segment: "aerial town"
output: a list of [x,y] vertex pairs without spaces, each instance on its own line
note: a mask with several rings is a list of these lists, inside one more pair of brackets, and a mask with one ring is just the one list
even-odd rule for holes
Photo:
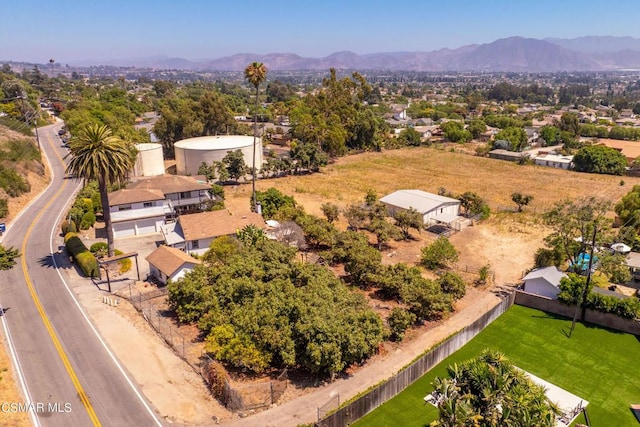
[[236,71],[120,66],[68,66],[51,59],[46,63],[0,61],[0,336],[0,425],[369,426],[632,426],[640,423],[640,383],[635,376],[640,343],[640,72],[634,70],[555,72],[468,71],[412,71],[334,67],[290,71],[249,59]]

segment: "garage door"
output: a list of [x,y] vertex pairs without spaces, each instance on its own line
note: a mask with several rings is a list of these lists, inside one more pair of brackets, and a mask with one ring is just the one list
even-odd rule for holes
[[116,239],[135,235],[135,229],[133,223],[124,222],[122,223],[117,223],[113,224],[114,236]]
[[136,224],[136,234],[139,235],[147,234],[151,233],[155,233],[156,231],[155,222],[157,221],[153,218],[148,218],[150,219],[145,219],[137,221]]

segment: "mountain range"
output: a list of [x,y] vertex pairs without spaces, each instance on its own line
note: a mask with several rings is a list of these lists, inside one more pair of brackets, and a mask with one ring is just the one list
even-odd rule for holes
[[541,39],[514,37],[499,39],[491,43],[468,45],[455,49],[445,49],[423,52],[390,52],[359,55],[350,51],[337,52],[322,58],[303,57],[292,53],[240,54],[209,60],[193,61],[181,58],[173,58],[161,56],[123,60],[111,60],[108,65],[201,71],[242,71],[248,63],[256,61],[264,63],[270,70],[279,71],[308,70],[325,70],[329,68],[362,70],[369,69],[401,71],[470,71],[551,72],[574,71],[640,70],[640,39],[629,37],[587,36],[571,39],[551,38]]

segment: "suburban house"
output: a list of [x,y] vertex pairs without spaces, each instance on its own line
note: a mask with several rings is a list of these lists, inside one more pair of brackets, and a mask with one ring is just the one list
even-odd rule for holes
[[553,154],[541,154],[533,158],[536,165],[564,169],[570,169],[572,162],[573,156],[568,156]]
[[523,277],[524,284],[523,288],[525,292],[546,297],[553,299],[557,299],[561,279],[567,276],[566,274],[560,271],[555,266],[551,266],[533,270]]
[[162,230],[166,245],[191,253],[202,255],[207,251],[211,242],[218,237],[228,235],[235,235],[237,231],[250,224],[265,230],[267,226],[262,216],[256,213],[249,212],[242,214],[233,214],[226,210],[219,210],[183,215],[179,216],[176,222],[163,225]]
[[392,216],[397,212],[403,210],[415,209],[422,215],[424,223],[428,225],[436,223],[441,223],[450,224],[454,221],[459,218],[460,202],[459,200],[419,190],[399,190],[381,198],[380,201],[387,206],[387,210]]
[[165,205],[165,196],[162,191],[155,189],[122,189],[109,194],[109,209],[111,216],[113,234],[116,239],[124,237],[160,232],[160,227],[164,224],[166,215],[170,214],[170,208]]
[[209,191],[211,187],[206,182],[205,176],[200,178],[192,176],[168,175],[158,175],[160,176],[147,177],[129,184],[126,189],[132,189],[159,190],[164,194],[166,201],[166,205],[170,207],[175,214],[179,215],[183,213],[197,212],[203,210],[203,204],[211,199]]
[[186,253],[178,249],[163,245],[159,247],[146,257],[150,268],[150,274],[157,279],[163,284],[167,284],[168,280],[176,280],[182,277],[188,272],[192,270],[197,264],[201,264],[201,261],[192,257]]

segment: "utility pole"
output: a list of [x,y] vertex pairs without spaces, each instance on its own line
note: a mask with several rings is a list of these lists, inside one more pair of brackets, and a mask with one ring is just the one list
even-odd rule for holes
[[[585,310],[584,305],[586,301],[588,294],[589,286],[591,281],[591,277],[594,254],[594,249],[596,244],[597,226],[594,222],[594,227],[592,240],[590,252],[590,256],[588,266],[587,276],[584,288],[580,300],[576,303],[576,308],[572,322],[571,328],[569,334],[569,339],[572,336],[580,309]],[[584,255],[582,259],[584,260]],[[583,314],[584,317],[584,311]]]
[[49,61],[49,62],[51,65],[51,78],[54,78],[54,65],[55,61],[52,57]]

